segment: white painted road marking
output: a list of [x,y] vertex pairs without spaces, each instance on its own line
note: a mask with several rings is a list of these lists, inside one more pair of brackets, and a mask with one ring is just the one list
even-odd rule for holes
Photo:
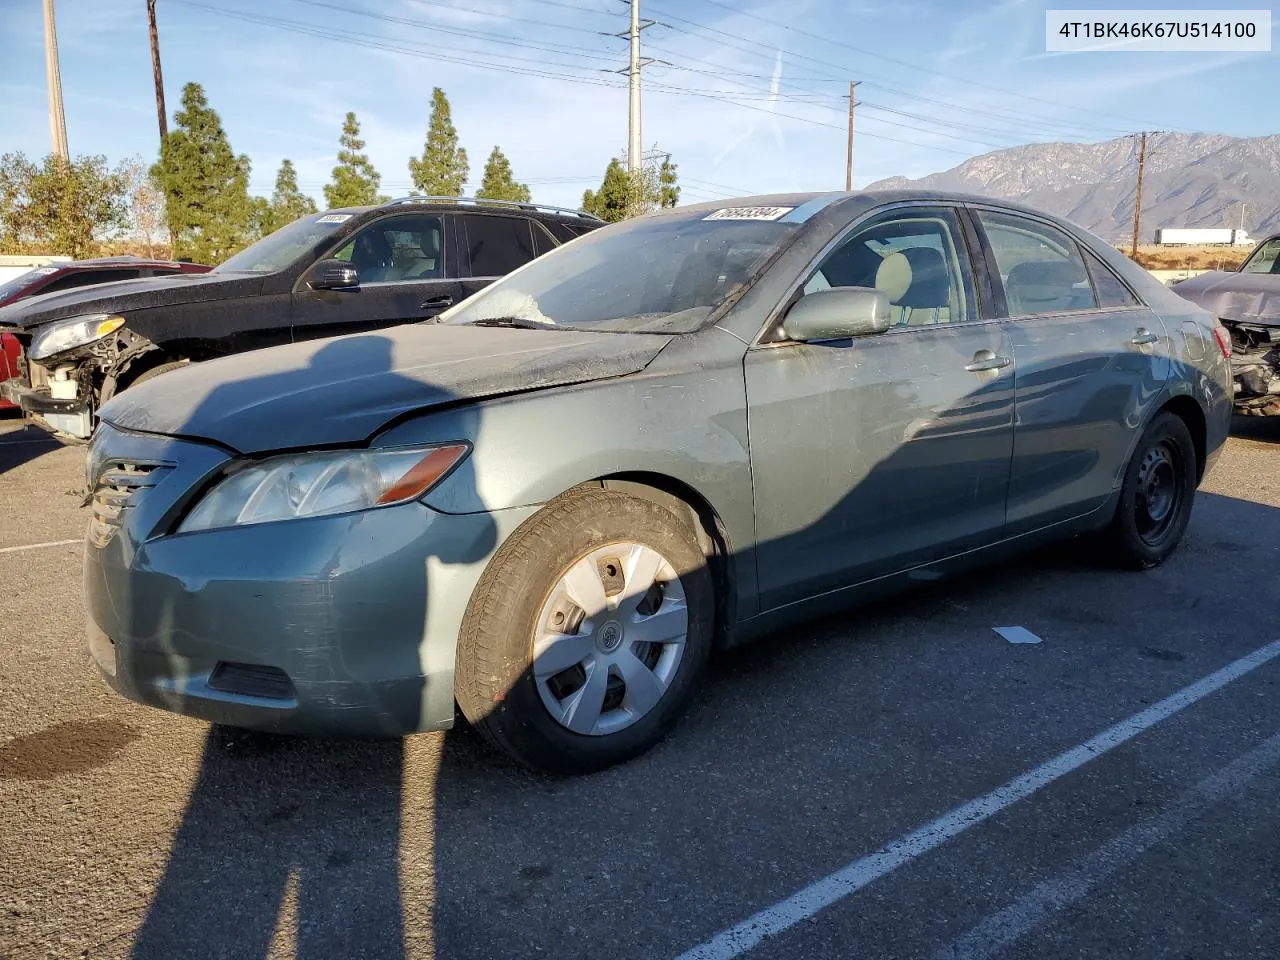
[[1013,626],[1009,627],[994,627],[993,631],[1012,644],[1038,644],[1042,642],[1041,638],[1022,626]]
[[766,938],[784,931],[854,893],[906,863],[930,851],[977,824],[1118,746],[1280,655],[1280,640],[1276,640],[1237,660],[983,796],[962,805],[864,857],[849,864],[680,955],[679,960],[726,960],[746,953]]
[[0,554],[6,554],[53,547],[76,544],[80,544],[84,542],[83,538],[71,539],[0,548]]
[[1081,900],[1098,884],[1139,857],[1149,848],[1175,834],[1204,813],[1215,803],[1240,792],[1248,783],[1280,762],[1280,734],[1276,734],[1219,771],[1202,780],[1162,814],[1135,825],[1083,859],[1072,869],[1033,888],[1028,894],[1009,906],[994,913],[936,954],[937,960],[970,960],[992,957],[1050,918],[1053,913]]

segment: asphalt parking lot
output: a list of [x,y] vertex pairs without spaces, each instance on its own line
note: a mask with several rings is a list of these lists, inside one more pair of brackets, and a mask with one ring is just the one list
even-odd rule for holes
[[[1280,948],[1280,422],[1244,421],[1200,493],[1186,541],[1166,567],[1142,575],[1105,570],[1076,549],[1057,549],[852,613],[796,627],[719,659],[692,711],[663,745],[635,762],[588,778],[556,779],[517,771],[465,729],[389,743],[314,742],[232,733],[121,701],[97,679],[82,645],[79,583],[81,448],[56,446],[12,418],[0,427],[0,957],[345,957],[839,958],[856,957],[1277,957]],[[991,628],[1018,625],[1043,642],[1010,644]]]

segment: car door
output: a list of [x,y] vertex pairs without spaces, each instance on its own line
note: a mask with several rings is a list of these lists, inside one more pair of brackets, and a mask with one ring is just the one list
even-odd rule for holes
[[1169,343],[1162,323],[1103,262],[1067,232],[1046,221],[1013,212],[978,207],[972,212],[989,253],[992,283],[1003,300],[1006,327],[1016,363],[1014,440],[1006,531],[1010,536],[1087,513],[1105,502],[1117,484],[1138,435],[1150,417],[1168,373]]
[[996,541],[1002,533],[1013,432],[1013,368],[1010,347],[1000,320],[988,319],[975,286],[971,257],[975,244],[954,207],[911,205],[887,209],[855,225],[823,255],[792,297],[836,286],[877,287],[891,299],[894,324],[886,333],[826,343],[774,342],[768,336],[746,353],[745,370],[757,534],[757,566],[763,610]]
[[344,260],[357,268],[360,283],[354,288],[321,291],[310,287],[311,271],[305,271],[292,292],[292,321],[294,341],[374,329],[433,317],[461,299],[462,291],[455,264],[449,255],[448,216],[419,212],[389,217],[375,221],[319,258]]
[[505,213],[476,211],[457,215],[459,252],[463,271],[462,285],[464,294],[468,296],[535,258],[540,252],[535,245],[534,230],[542,228],[529,218]]

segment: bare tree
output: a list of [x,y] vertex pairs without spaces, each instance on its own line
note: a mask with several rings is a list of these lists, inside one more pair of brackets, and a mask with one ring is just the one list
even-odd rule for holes
[[162,189],[157,185],[140,157],[134,157],[123,162],[121,168],[127,178],[127,190],[131,232],[136,240],[141,243],[148,257],[156,256],[157,238],[163,238],[167,233],[164,196]]

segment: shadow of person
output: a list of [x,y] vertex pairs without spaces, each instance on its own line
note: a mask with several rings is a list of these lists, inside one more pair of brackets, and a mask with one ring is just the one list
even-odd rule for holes
[[[166,603],[151,603],[140,589],[126,597],[133,637],[152,638],[181,677],[203,640],[190,636],[193,626],[218,639],[218,657],[270,664],[271,650],[289,652],[289,675],[300,702],[324,707],[317,719],[346,721],[368,739],[293,738],[272,733],[269,720],[261,733],[214,725],[205,738],[199,769],[164,869],[132,949],[137,960],[266,956],[404,958],[406,927],[400,872],[406,748],[399,736],[421,726],[432,681],[423,671],[429,561],[467,564],[489,553],[496,535],[492,529],[465,548],[436,543],[401,511],[429,508],[411,503],[320,520],[290,520],[218,534],[185,569],[171,572],[183,589],[163,591]],[[294,447],[332,415],[334,425],[361,411],[313,406],[308,424],[297,420],[311,398],[344,380],[362,382],[361,402],[377,406],[393,395],[420,390],[426,402],[440,402],[442,390],[395,373],[397,335],[348,337],[258,353],[228,376],[174,379],[172,391],[156,390],[152,406],[191,411],[169,433],[198,437],[212,420],[285,411],[275,435]],[[291,353],[309,358],[303,367],[288,368]],[[467,438],[476,439],[476,425],[463,421]]]

